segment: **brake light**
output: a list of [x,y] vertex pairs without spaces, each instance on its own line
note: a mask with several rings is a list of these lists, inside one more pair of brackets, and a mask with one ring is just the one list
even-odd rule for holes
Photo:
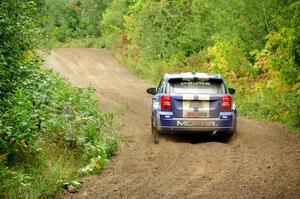
[[164,111],[168,110],[172,110],[171,97],[170,95],[165,95],[161,96],[160,102],[161,106],[161,110]]
[[223,97],[222,95],[221,102],[221,111],[231,111],[231,96],[229,95],[224,95]]

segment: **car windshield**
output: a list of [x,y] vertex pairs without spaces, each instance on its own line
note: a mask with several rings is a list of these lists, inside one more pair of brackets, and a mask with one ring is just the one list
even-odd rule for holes
[[170,93],[183,94],[224,94],[225,92],[224,85],[222,81],[200,81],[202,80],[194,81],[190,81],[178,80],[176,81],[171,81],[170,84]]

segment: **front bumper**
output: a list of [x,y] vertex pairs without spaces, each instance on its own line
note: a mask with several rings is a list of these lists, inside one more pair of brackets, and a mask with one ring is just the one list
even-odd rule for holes
[[221,112],[219,118],[173,118],[173,114],[170,112],[164,111],[166,112],[160,112],[157,116],[157,123],[156,127],[159,132],[211,132],[215,131],[222,132],[233,132],[235,127],[235,116],[234,112]]

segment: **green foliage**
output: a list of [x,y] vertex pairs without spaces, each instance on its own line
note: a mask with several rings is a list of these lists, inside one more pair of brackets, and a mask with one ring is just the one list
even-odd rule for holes
[[123,16],[128,12],[130,5],[135,1],[133,0],[124,0],[122,1],[113,1],[103,14],[103,20],[101,21],[101,25],[103,29],[102,31],[105,36],[105,42],[107,46],[108,47],[109,47],[118,39],[119,39],[120,35],[124,30],[124,20]]
[[43,43],[54,43],[58,40],[60,42],[65,42],[72,38],[98,37],[101,36],[102,32],[101,22],[102,18],[102,13],[111,2],[108,0],[60,0],[45,0],[46,4],[42,12],[44,13],[44,17],[42,26],[44,31],[44,37],[48,38],[46,41],[43,37]]
[[267,41],[265,50],[267,51],[267,57],[272,67],[270,70],[274,70],[279,71],[282,78],[286,83],[292,85],[300,81],[300,63],[296,63],[297,55],[299,58],[300,52],[299,41],[295,41],[297,40],[295,32],[295,29],[291,28],[281,28],[278,32],[274,32],[270,33],[267,37]]
[[256,70],[252,66],[243,53],[245,50],[245,45],[240,39],[236,38],[230,38],[232,39],[225,40],[221,39],[215,43],[215,45],[207,49],[207,56],[211,59],[210,70],[214,73],[224,74],[226,78],[230,78],[233,74],[236,78],[247,77],[252,77],[256,74]]
[[[232,38],[238,38],[244,42],[247,50],[262,46],[262,41],[272,26],[270,16],[271,15],[278,12],[279,5],[275,4],[271,1],[255,1],[253,2],[233,0],[220,2],[220,1],[197,0],[171,1],[166,0],[162,1],[136,1],[131,3],[131,6],[125,5],[122,6],[118,1],[114,1],[105,12],[105,16],[118,16],[116,20],[102,20],[103,27],[117,27],[118,32],[123,31],[128,37],[130,41],[130,46],[138,48],[140,55],[148,61],[170,58],[174,54],[182,54],[188,57],[206,48],[221,38],[225,40]],[[107,29],[104,34],[104,38],[109,38],[111,34],[114,34],[115,29]],[[119,23],[125,19],[123,25]],[[120,38],[115,36],[115,41]],[[249,9],[254,10],[249,13]]]
[[19,83],[23,81],[23,78],[26,78],[26,69],[33,65],[27,61],[25,52],[33,47],[34,43],[34,38],[38,33],[36,26],[38,22],[37,19],[39,15],[38,8],[40,5],[41,1],[36,0],[28,1],[16,1],[4,0],[0,2],[0,99],[5,98],[13,89],[17,87]]
[[33,110],[33,105],[20,87],[37,65],[38,60],[33,57],[30,50],[35,46],[35,38],[39,33],[37,28],[39,12],[38,9],[41,5],[43,1],[24,1],[20,2],[16,1],[7,1],[5,0],[0,2],[0,116],[1,114],[0,121],[0,155],[1,159],[9,160],[9,164],[17,161],[19,157],[28,160],[28,155],[36,151],[31,148],[26,146],[38,135],[35,134],[37,119],[37,115],[36,110]]
[[16,90],[14,95],[7,99],[5,101],[9,107],[7,111],[3,114],[1,114],[2,126],[3,128],[0,129],[1,135],[0,139],[2,140],[1,151],[0,155],[7,155],[7,160],[10,164],[14,163],[23,159],[27,160],[31,158],[28,156],[32,150],[31,143],[37,138],[38,122],[38,110],[35,109],[32,103],[23,89]]
[[[276,121],[280,121],[285,123],[292,127],[296,128],[300,128],[300,107],[299,103],[300,97],[300,90],[292,90],[285,93],[278,90],[274,91],[274,89],[267,88],[258,89],[252,93],[247,93],[248,95],[241,100],[238,100],[237,103],[239,110],[245,115],[250,116],[254,116],[260,118]],[[237,97],[242,98],[241,94]],[[271,104],[272,108],[269,108]]]

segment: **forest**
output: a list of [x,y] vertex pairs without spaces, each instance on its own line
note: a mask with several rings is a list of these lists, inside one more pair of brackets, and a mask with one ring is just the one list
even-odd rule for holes
[[[43,58],[38,55],[39,50],[70,46],[104,48],[109,49],[120,62],[141,78],[156,85],[163,74],[167,73],[187,71],[219,73],[227,80],[227,84],[236,89],[235,101],[240,115],[271,121],[281,122],[299,132],[300,125],[300,0],[230,0],[226,1],[212,0],[83,0],[28,0],[24,1],[2,0],[0,4],[0,197],[16,198],[20,192],[31,198],[49,197],[59,190],[62,183],[78,184],[77,179],[81,176],[90,173],[100,171],[108,157],[114,154],[117,144],[113,128],[114,114],[100,112],[93,89],[75,88],[54,73],[46,70],[42,67]],[[79,159],[77,154],[83,154]]]

